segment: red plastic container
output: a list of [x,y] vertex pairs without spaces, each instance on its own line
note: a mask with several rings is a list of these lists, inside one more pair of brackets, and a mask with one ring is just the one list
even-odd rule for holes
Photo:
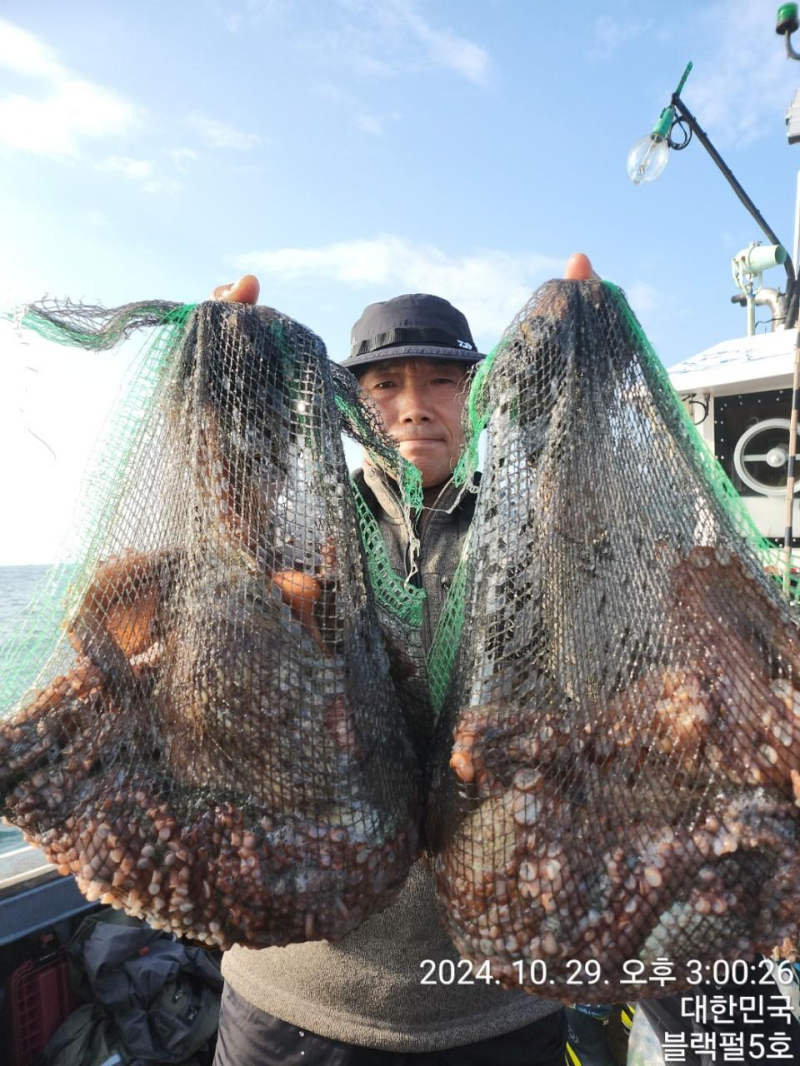
[[65,947],[60,947],[37,960],[29,960],[14,971],[7,984],[7,1006],[11,1040],[11,1053],[10,1066],[31,1066],[66,1017],[79,1005],[69,985]]

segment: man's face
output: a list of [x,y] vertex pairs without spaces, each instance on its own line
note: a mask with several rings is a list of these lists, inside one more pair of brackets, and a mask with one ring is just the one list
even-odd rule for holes
[[401,455],[420,469],[424,488],[433,488],[449,479],[460,454],[464,441],[461,418],[466,396],[466,366],[460,362],[413,357],[373,364],[360,377],[360,383],[378,408],[388,432],[398,440]]

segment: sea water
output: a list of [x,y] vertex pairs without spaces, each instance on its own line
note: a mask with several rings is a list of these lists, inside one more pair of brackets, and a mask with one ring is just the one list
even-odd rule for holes
[[[19,626],[24,622],[27,606],[46,577],[49,567],[29,565],[30,566],[0,566],[0,669],[2,669],[4,653],[19,631]],[[16,829],[0,825],[0,856],[21,846],[21,833]],[[0,708],[1,715],[5,708]]]

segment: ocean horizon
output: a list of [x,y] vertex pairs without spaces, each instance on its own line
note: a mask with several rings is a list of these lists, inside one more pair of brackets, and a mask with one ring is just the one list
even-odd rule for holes
[[[19,564],[0,566],[0,674],[9,668],[5,659],[9,647],[15,640],[19,628],[28,616],[28,608],[38,588],[42,586],[53,564]],[[15,828],[0,825],[0,855],[6,854],[23,846],[21,832]],[[0,711],[0,715],[8,713],[11,707],[3,707]],[[0,675],[0,683],[4,680]]]

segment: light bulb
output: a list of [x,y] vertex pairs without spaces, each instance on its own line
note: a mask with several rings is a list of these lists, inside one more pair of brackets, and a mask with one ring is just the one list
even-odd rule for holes
[[662,173],[669,159],[669,147],[665,137],[654,132],[637,140],[629,151],[627,159],[627,171],[632,182],[637,185],[653,181]]

